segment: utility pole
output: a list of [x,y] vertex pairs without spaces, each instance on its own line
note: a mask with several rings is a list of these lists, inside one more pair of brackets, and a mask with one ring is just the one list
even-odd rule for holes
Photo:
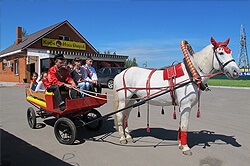
[[241,75],[249,75],[246,73],[250,73],[250,69],[248,56],[247,52],[246,41],[246,35],[245,30],[243,26],[244,25],[241,25],[240,34],[239,50],[238,59],[238,65],[241,70]]

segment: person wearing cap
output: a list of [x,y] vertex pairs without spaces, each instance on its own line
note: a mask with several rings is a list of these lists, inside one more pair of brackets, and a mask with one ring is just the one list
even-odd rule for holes
[[95,86],[97,90],[97,93],[101,93],[101,85],[98,81],[98,79],[96,71],[92,65],[93,61],[92,57],[88,56],[87,55],[86,64],[82,66],[84,67],[84,68],[87,72],[87,78],[85,80],[89,82],[90,82],[90,91],[95,91],[94,88]]
[[[77,85],[80,89],[80,90],[84,92],[84,90],[89,90],[89,82],[86,81],[87,75],[86,69],[85,71],[84,68],[81,67],[81,62],[82,60],[78,57],[73,60],[75,66],[73,71],[71,72],[71,76]],[[81,93],[81,97],[84,97],[84,93]]]
[[74,81],[70,76],[69,71],[64,67],[63,66],[65,63],[65,57],[61,54],[59,54],[54,57],[55,65],[50,68],[48,72],[48,81],[50,84],[50,86],[46,88],[48,92],[53,92],[57,103],[59,106],[61,111],[65,109],[66,108],[65,103],[62,99],[61,92],[62,91],[66,91],[70,89],[71,89],[71,95],[76,93],[78,92],[73,89],[77,87]]

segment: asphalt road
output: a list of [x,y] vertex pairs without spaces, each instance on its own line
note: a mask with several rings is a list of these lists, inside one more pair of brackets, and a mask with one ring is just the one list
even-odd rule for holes
[[[211,92],[203,92],[201,98],[201,117],[196,119],[196,111],[197,107],[193,108],[192,112],[190,116],[189,137],[188,143],[193,153],[193,156],[184,156],[178,148],[177,133],[179,117],[175,120],[172,119],[173,107],[165,107],[165,115],[161,115],[161,107],[150,106],[150,121],[151,133],[146,133],[146,106],[141,106],[141,118],[137,118],[137,107],[131,112],[129,122],[131,133],[134,138],[134,142],[126,145],[120,145],[118,134],[113,127],[113,118],[111,117],[105,120],[103,126],[99,132],[91,132],[82,127],[78,129],[77,142],[73,145],[63,145],[58,142],[54,135],[53,126],[55,122],[53,118],[45,119],[37,119],[41,128],[37,129],[33,129],[29,128],[26,118],[26,109],[31,106],[25,99],[25,93],[23,88],[10,88],[0,87],[0,115],[1,137],[1,161],[2,165],[6,165],[11,164],[12,166],[29,165],[41,166],[48,165],[74,165],[85,166],[90,165],[95,166],[99,165],[106,166],[133,166],[137,165],[150,166],[176,165],[177,166],[248,166],[250,162],[250,129],[248,128],[250,125],[250,89],[235,89],[213,88]],[[108,103],[97,109],[104,115],[113,111],[112,91],[107,89],[103,90],[109,94],[109,99]]]

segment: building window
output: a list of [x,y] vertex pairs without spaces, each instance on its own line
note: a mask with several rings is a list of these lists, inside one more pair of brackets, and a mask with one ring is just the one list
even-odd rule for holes
[[2,60],[2,70],[5,71],[6,69],[6,62],[5,64]]
[[14,60],[14,74],[17,75],[19,74],[19,64],[18,60]]
[[50,60],[48,59],[43,59],[39,62],[41,62],[41,72],[47,72],[50,67]]
[[59,40],[63,40],[70,41],[70,37],[68,36],[59,35]]

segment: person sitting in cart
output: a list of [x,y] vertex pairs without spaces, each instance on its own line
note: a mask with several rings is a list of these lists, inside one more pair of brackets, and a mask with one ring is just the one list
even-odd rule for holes
[[69,71],[71,76],[71,73],[74,69],[74,65],[70,63],[68,63],[67,68]]
[[[72,70],[71,75],[71,76],[75,82],[82,92],[85,92],[89,90],[89,85],[90,85],[88,81],[87,80],[86,82],[87,74],[86,70],[82,67],[81,66],[81,62],[82,60],[78,57],[74,59],[74,70]],[[84,93],[81,93],[80,96],[83,97],[84,97]]]
[[45,93],[46,91],[46,86],[47,88],[50,84],[48,81],[47,77],[48,73],[46,72],[42,72],[41,75],[41,77],[37,85],[35,90],[36,92],[40,92]]
[[31,80],[32,78],[30,85],[30,90],[31,88],[34,92],[38,83],[37,82],[38,74],[35,72],[33,72],[32,75]]
[[93,61],[92,57],[88,56],[87,57],[85,66],[84,64],[83,67],[86,70],[87,74],[87,78],[85,80],[89,82],[90,82],[90,86],[89,90],[94,92],[95,91],[94,88],[95,86],[97,90],[97,93],[101,93],[102,89],[101,90],[101,85],[98,81],[98,79],[96,71],[92,65]]
[[62,99],[61,92],[62,91],[68,91],[70,88],[70,96],[76,96],[77,92],[74,88],[78,88],[77,87],[74,81],[70,76],[69,71],[64,67],[63,66],[65,63],[65,57],[61,54],[59,54],[54,57],[55,65],[50,68],[48,72],[48,80],[50,84],[50,86],[46,88],[48,92],[53,92],[57,103],[59,106],[61,111],[62,111],[66,108],[65,103]]

